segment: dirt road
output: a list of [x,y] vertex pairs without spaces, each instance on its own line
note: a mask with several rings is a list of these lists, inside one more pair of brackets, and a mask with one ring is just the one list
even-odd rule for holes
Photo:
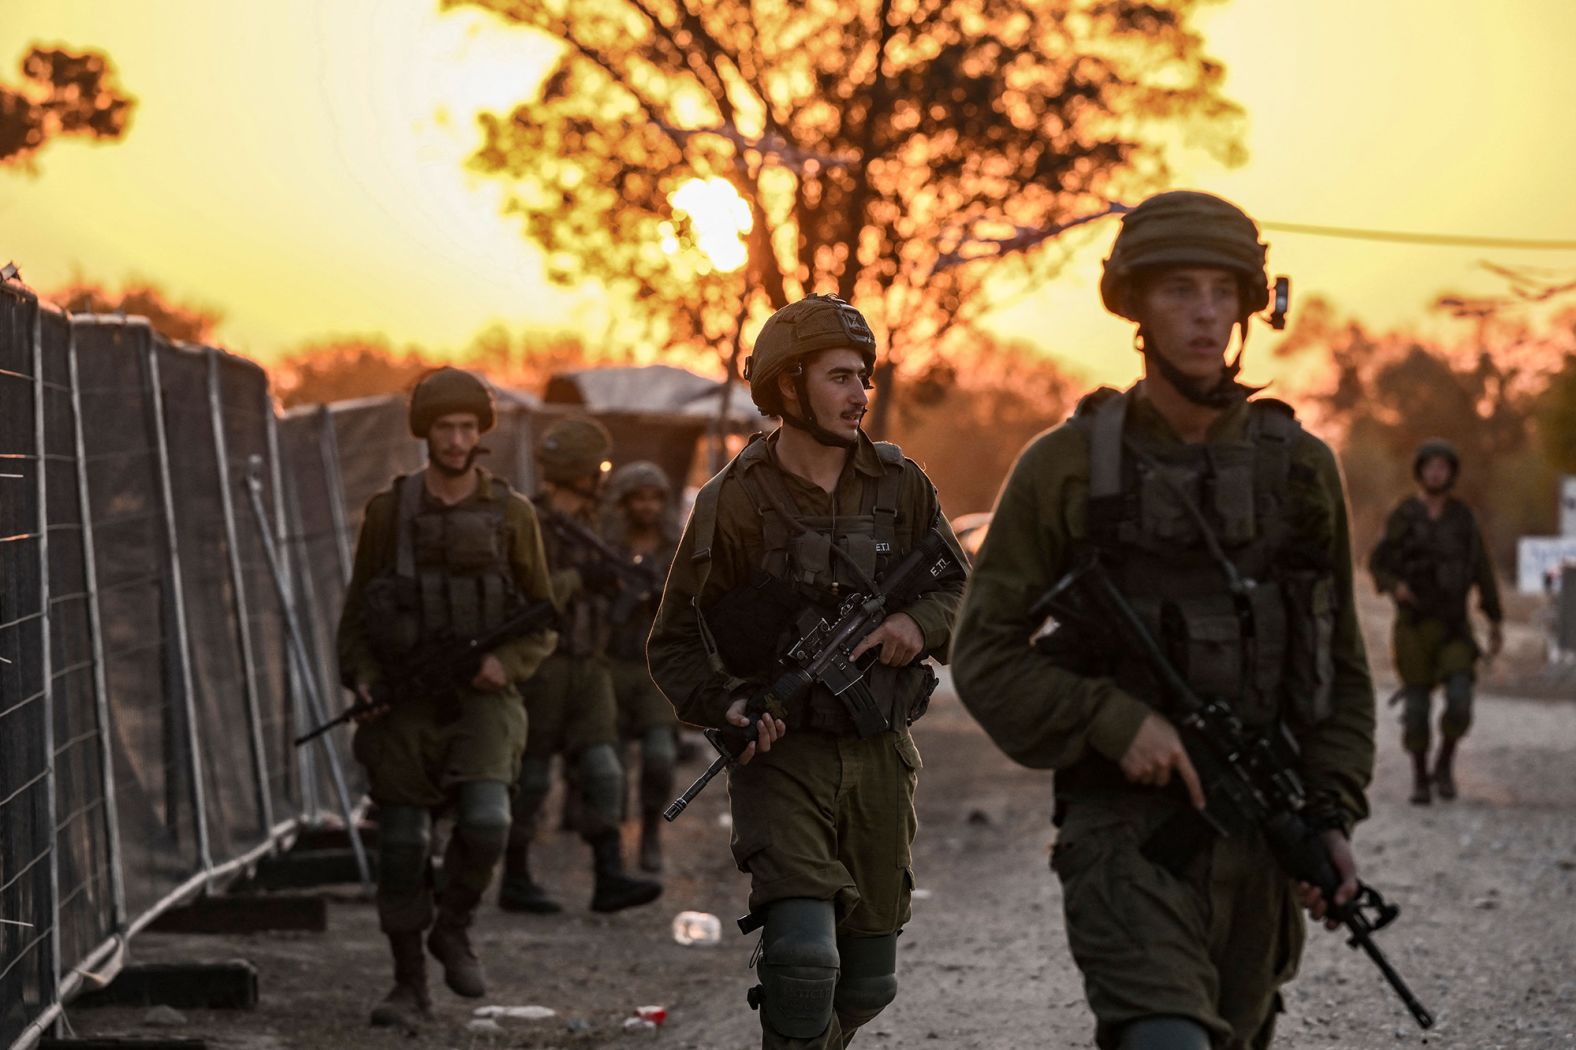
[[[1290,987],[1277,1046],[1292,1049],[1424,1046],[1475,1049],[1576,1047],[1576,703],[1489,697],[1480,702],[1478,722],[1460,760],[1461,800],[1424,809],[1405,804],[1407,780],[1392,709],[1381,715],[1381,757],[1373,794],[1374,817],[1358,831],[1358,855],[1366,877],[1404,907],[1400,922],[1380,936],[1387,952],[1440,1022],[1425,1040],[1366,960],[1331,933],[1313,932],[1300,978]],[[544,845],[546,881],[566,899],[566,914],[545,919],[511,916],[485,905],[478,938],[495,987],[485,1004],[550,1006],[557,1016],[486,1033],[467,1029],[474,1004],[437,989],[438,1022],[410,1040],[366,1028],[366,1010],[385,989],[388,964],[371,905],[343,892],[335,896],[329,934],[232,938],[143,935],[132,944],[135,961],[248,958],[261,970],[262,1005],[250,1012],[191,1011],[177,1028],[150,1028],[141,1009],[69,1010],[76,1033],[204,1036],[211,1046],[265,1050],[282,1047],[559,1048],[656,1044],[691,1050],[740,1050],[759,1044],[756,1018],[744,1005],[751,940],[727,933],[743,907],[745,884],[726,856],[722,790],[712,790],[673,828],[666,896],[654,906],[610,918],[590,915],[586,849],[566,834]],[[1048,1048],[1088,1046],[1092,1025],[1061,931],[1060,892],[1047,870],[1049,777],[1014,767],[995,750],[952,698],[942,695],[916,731],[925,757],[916,866],[921,892],[900,949],[900,999],[855,1042],[864,1047]],[[687,908],[723,916],[725,943],[717,948],[682,948],[669,937],[670,917]],[[624,1035],[621,1024],[639,1004],[665,1004],[670,1018],[656,1037]]]

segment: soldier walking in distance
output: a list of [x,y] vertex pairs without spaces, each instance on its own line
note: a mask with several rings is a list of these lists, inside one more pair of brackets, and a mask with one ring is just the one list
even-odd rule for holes
[[663,809],[673,796],[678,723],[673,710],[652,681],[646,662],[645,647],[659,597],[677,546],[678,530],[672,508],[672,487],[666,474],[654,463],[639,460],[621,466],[610,474],[608,487],[611,510],[608,520],[609,543],[650,579],[650,596],[636,596],[630,586],[614,603],[609,655],[623,739],[636,741],[640,751],[639,807],[641,827],[639,866],[645,872],[660,872],[662,865],[660,833]]
[[1039,436],[1023,450],[1003,489],[971,578],[952,654],[959,697],[1002,749],[1022,765],[1055,769],[1055,870],[1063,886],[1067,937],[1096,1020],[1096,1045],[1109,1050],[1195,1050],[1268,1047],[1283,985],[1296,971],[1305,933],[1299,905],[1323,919],[1328,906],[1319,891],[1286,877],[1259,831],[1195,838],[1179,863],[1151,861],[1145,848],[1162,827],[1188,826],[1188,807],[1204,807],[1204,791],[1167,706],[1167,692],[1138,653],[1125,651],[1103,625],[1056,626],[1043,646],[1028,643],[1041,628],[1030,609],[1082,559],[1099,557],[1116,588],[1196,693],[1228,702],[1250,732],[1288,730],[1302,750],[1299,773],[1311,799],[1306,814],[1324,840],[1341,881],[1334,903],[1345,904],[1358,889],[1349,831],[1367,812],[1365,793],[1373,762],[1373,696],[1354,606],[1346,504],[1336,462],[1328,447],[1301,428],[1290,408],[1236,382],[1240,357],[1225,363],[1233,332],[1268,304],[1265,252],[1253,220],[1227,201],[1193,191],[1152,196],[1126,215],[1100,282],[1105,307],[1136,324],[1145,378],[1126,393],[1102,388],[1084,399],[1072,420]]
[[620,582],[603,557],[578,536],[596,532],[599,490],[612,446],[606,428],[589,418],[569,418],[547,429],[535,451],[543,485],[533,502],[541,519],[554,590],[560,603],[559,647],[523,691],[532,729],[522,766],[499,901],[505,910],[547,914],[562,909],[530,875],[529,850],[551,782],[551,760],[556,754],[575,767],[570,789],[580,791],[579,831],[592,850],[594,887],[590,908],[605,913],[649,903],[662,894],[660,883],[631,877],[624,873],[620,833],[626,784],[617,752],[617,708],[607,656],[610,598],[620,593]]
[[[679,546],[648,645],[649,667],[683,721],[701,727],[749,727],[746,702],[769,680],[802,612],[834,613],[844,595],[867,594],[889,566],[937,530],[960,567],[964,563],[929,478],[894,445],[871,442],[861,429],[877,344],[862,314],[835,296],[814,295],[776,311],[763,327],[745,371],[754,403],[786,424],[753,441],[702,489]],[[907,726],[923,711],[936,679],[922,659],[946,654],[962,584],[961,573],[897,605],[850,654],[870,666],[865,679],[889,729],[860,736],[848,707],[820,684],[782,717],[765,716],[729,774],[733,859],[751,878],[749,908],[765,922],[751,1004],[759,1007],[765,1048],[843,1047],[896,996],[896,937],[910,916],[911,846],[916,826],[913,799],[920,759]]]
[[[459,995],[477,998],[485,993],[484,973],[467,937],[473,914],[503,852],[510,822],[509,796],[526,742],[526,714],[516,683],[530,679],[554,645],[554,634],[548,630],[505,642],[486,655],[470,684],[376,709],[362,718],[354,739],[355,756],[364,764],[379,817],[377,913],[394,955],[395,987],[372,1013],[372,1024],[410,1028],[431,1013],[422,936],[431,927],[426,946],[443,965],[446,983]],[[475,462],[481,436],[495,423],[492,394],[480,379],[464,371],[444,367],[426,376],[415,388],[410,403],[410,431],[427,442],[429,465],[373,497],[366,510],[338,634],[341,677],[360,699],[370,701],[386,670],[437,639],[474,637],[498,627],[522,604],[553,599],[537,518],[529,503]],[[456,826],[444,853],[442,889],[434,901],[429,868],[431,814],[438,809],[451,809]]]
[[[1450,443],[1435,438],[1418,446],[1412,468],[1420,492],[1400,502],[1387,519],[1384,535],[1371,556],[1369,567],[1379,591],[1391,595],[1396,607],[1392,638],[1395,667],[1402,684],[1404,745],[1412,757],[1414,780],[1411,803],[1428,805],[1435,790],[1444,801],[1457,797],[1453,760],[1459,743],[1471,725],[1476,664],[1480,655],[1467,612],[1471,587],[1477,586],[1481,611],[1491,623],[1487,655],[1491,660],[1503,646],[1502,610],[1495,576],[1475,516],[1464,503],[1450,494],[1460,470],[1459,454]],[[1439,726],[1440,742],[1432,770],[1429,766],[1431,692],[1443,684],[1445,703]]]

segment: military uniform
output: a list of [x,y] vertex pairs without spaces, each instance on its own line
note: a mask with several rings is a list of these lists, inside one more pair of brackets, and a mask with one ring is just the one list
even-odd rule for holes
[[665,501],[671,502],[671,485],[656,465],[638,460],[616,469],[608,481],[613,507],[604,530],[611,546],[651,579],[656,586],[644,601],[627,590],[613,602],[608,653],[622,739],[637,742],[641,753],[639,804],[641,823],[640,867],[648,871],[661,870],[660,835],[663,808],[673,796],[678,724],[672,707],[653,682],[646,662],[645,649],[659,599],[661,582],[666,580],[677,546],[677,529],[668,513],[657,526],[662,536],[656,549],[637,554],[629,543],[629,525],[623,506],[624,498],[643,486],[661,491]]
[[[1430,779],[1436,783],[1443,798],[1455,797],[1452,762],[1455,747],[1471,726],[1475,668],[1480,652],[1469,622],[1468,601],[1471,588],[1477,586],[1481,610],[1497,626],[1503,617],[1496,580],[1474,514],[1461,500],[1446,496],[1440,517],[1433,519],[1423,499],[1413,496],[1400,503],[1388,517],[1383,536],[1370,558],[1369,567],[1379,591],[1390,594],[1404,581],[1414,597],[1414,603],[1397,602],[1392,631],[1393,657],[1404,695],[1403,742],[1418,769],[1413,801],[1428,802]],[[1441,751],[1433,776],[1427,774],[1426,764],[1430,746],[1430,707],[1433,688],[1444,686],[1445,707],[1440,721]],[[1453,449],[1443,453],[1455,464]]]
[[[429,1010],[421,932],[432,927],[427,946],[443,964],[450,989],[472,998],[485,993],[484,979],[466,931],[503,851],[509,823],[508,791],[519,770],[528,729],[519,689],[511,683],[492,693],[464,685],[428,695],[403,698],[384,714],[357,727],[354,754],[366,767],[372,798],[379,808],[378,914],[394,955],[396,987],[373,1013],[373,1024],[408,1026]],[[529,504],[482,468],[467,465],[447,474],[474,474],[473,492],[456,503],[443,503],[428,489],[425,472],[404,476],[371,500],[366,509],[338,634],[341,675],[347,687],[380,684],[388,668],[438,639],[475,637],[494,628],[526,603],[553,600],[538,523]],[[410,405],[412,433],[425,438],[435,420],[453,413],[471,413],[485,432],[494,421],[490,392],[476,377],[454,369],[440,369],[418,384]],[[504,642],[491,651],[512,683],[530,680],[556,641],[550,630]],[[431,812],[452,805],[456,825],[443,857],[443,890],[435,902],[428,870]]]
[[[597,911],[614,911],[654,900],[662,890],[658,884],[624,876],[619,835],[626,779],[617,755],[617,707],[606,649],[610,632],[606,568],[588,547],[567,538],[545,493],[534,501],[544,525],[544,544],[560,609],[559,647],[523,691],[532,729],[521,768],[499,902],[504,909],[548,913],[561,910],[530,877],[529,850],[551,782],[551,759],[558,754],[575,767],[570,789],[580,792],[579,831],[592,850],[595,886],[590,907]],[[609,446],[605,430],[590,420],[573,419],[556,424],[543,439],[548,442],[586,437],[597,447],[589,476],[594,479]],[[572,522],[595,534],[594,503]]]
[[[1136,653],[1118,651],[1110,637],[1061,624],[1035,648],[1028,641],[1041,627],[1029,610],[1081,557],[1097,552],[1120,590],[1196,692],[1225,699],[1250,728],[1286,724],[1301,747],[1301,772],[1320,826],[1347,828],[1367,814],[1365,791],[1373,760],[1373,697],[1353,600],[1347,514],[1339,472],[1330,449],[1299,427],[1288,407],[1270,400],[1226,399],[1203,444],[1185,444],[1138,387],[1125,393],[1105,389],[1085,399],[1074,419],[1038,437],[1023,451],[1005,484],[971,577],[953,648],[954,679],[963,703],[1005,752],[1024,766],[1056,769],[1053,867],[1062,883],[1068,941],[1084,979],[1099,1046],[1195,1046],[1194,1035],[1163,1034],[1174,1021],[1218,1049],[1268,1046],[1279,1005],[1278,988],[1295,974],[1305,933],[1293,886],[1258,833],[1211,839],[1175,871],[1151,861],[1140,851],[1157,831],[1190,806],[1178,783],[1165,790],[1130,783],[1118,764],[1164,693]],[[1257,274],[1263,306],[1262,246],[1256,268],[1210,241],[1202,254],[1186,236],[1146,227],[1163,265],[1198,265]],[[1215,198],[1186,194],[1178,210],[1207,229],[1242,213]],[[1244,582],[1233,594],[1223,562]]]
[[[927,666],[916,663],[901,668],[875,664],[865,678],[892,728],[861,739],[841,703],[821,686],[783,716],[789,731],[770,750],[729,771],[733,857],[751,881],[749,908],[764,917],[759,996],[765,1047],[842,1047],[896,995],[896,934],[910,917],[915,788],[921,761],[907,724],[922,711],[935,681]],[[755,440],[702,489],[679,546],[647,648],[652,675],[685,723],[720,728],[731,703],[762,685],[792,630],[794,613],[805,608],[835,609],[838,596],[868,589],[865,583],[937,527],[961,566],[963,559],[926,475],[895,447],[857,435],[833,493],[785,470],[776,459],[780,432]],[[849,343],[835,326],[844,310],[863,323],[841,300],[817,296],[779,311],[773,320],[799,320],[798,343],[788,343],[783,356],[852,345],[874,358],[874,343]],[[962,586],[961,576],[899,608],[919,626],[926,654],[945,655]],[[756,344],[756,357],[782,333],[770,320]],[[761,371],[755,372],[751,387],[760,405]]]

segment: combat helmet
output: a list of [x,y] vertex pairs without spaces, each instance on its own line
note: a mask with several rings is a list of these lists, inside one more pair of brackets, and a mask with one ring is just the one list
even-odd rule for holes
[[445,415],[462,412],[473,413],[477,417],[480,431],[484,433],[492,429],[495,423],[494,397],[490,388],[479,376],[467,371],[445,366],[429,372],[422,377],[413,390],[409,404],[408,420],[412,436],[425,439],[435,421]]
[[[1269,305],[1270,291],[1266,268],[1266,247],[1253,220],[1235,204],[1205,192],[1181,190],[1155,194],[1125,214],[1110,255],[1105,261],[1099,292],[1107,310],[1137,323],[1136,290],[1145,272],[1174,267],[1209,267],[1227,270],[1236,276],[1240,291],[1242,344],[1246,341],[1248,319]],[[1158,368],[1190,400],[1218,407],[1240,398],[1246,389],[1235,382],[1241,366],[1241,350],[1226,368],[1218,385],[1201,392],[1169,363],[1141,343],[1140,347],[1150,364]],[[1277,327],[1283,324],[1285,284],[1278,280],[1276,310],[1272,323]]]
[[[781,415],[785,422],[804,430],[822,444],[845,446],[850,443],[817,423],[810,405],[802,370],[803,359],[820,351],[837,348],[852,349],[861,355],[868,370],[873,370],[876,359],[876,340],[865,318],[857,309],[833,294],[812,294],[775,312],[764,325],[745,364],[744,377],[750,387],[752,400],[764,415]],[[801,419],[785,413],[776,380],[781,374],[792,374],[806,418]]]
[[1420,443],[1414,454],[1412,465],[1413,478],[1421,482],[1421,476],[1424,465],[1432,458],[1443,458],[1450,468],[1450,485],[1453,485],[1460,471],[1460,457],[1457,449],[1450,441],[1440,438],[1431,438]]
[[578,416],[560,420],[547,429],[536,445],[536,457],[545,480],[557,484],[572,484],[588,478],[596,478],[612,468],[608,459],[612,446],[611,435],[601,423],[589,417]]
[[649,461],[642,460],[631,462],[617,468],[609,475],[607,494],[613,503],[620,503],[628,496],[643,488],[653,488],[659,490],[665,499],[671,497],[672,489],[668,476],[658,465]]

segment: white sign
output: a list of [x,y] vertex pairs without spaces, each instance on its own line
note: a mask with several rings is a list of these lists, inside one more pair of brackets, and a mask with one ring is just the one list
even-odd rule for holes
[[1531,594],[1541,594],[1545,592],[1545,574],[1551,570],[1557,572],[1561,566],[1568,564],[1576,565],[1576,534],[1557,537],[1522,537],[1518,544],[1518,562],[1517,585],[1519,592]]
[[1576,475],[1564,475],[1561,481],[1560,490],[1560,533],[1563,538],[1576,537]]

